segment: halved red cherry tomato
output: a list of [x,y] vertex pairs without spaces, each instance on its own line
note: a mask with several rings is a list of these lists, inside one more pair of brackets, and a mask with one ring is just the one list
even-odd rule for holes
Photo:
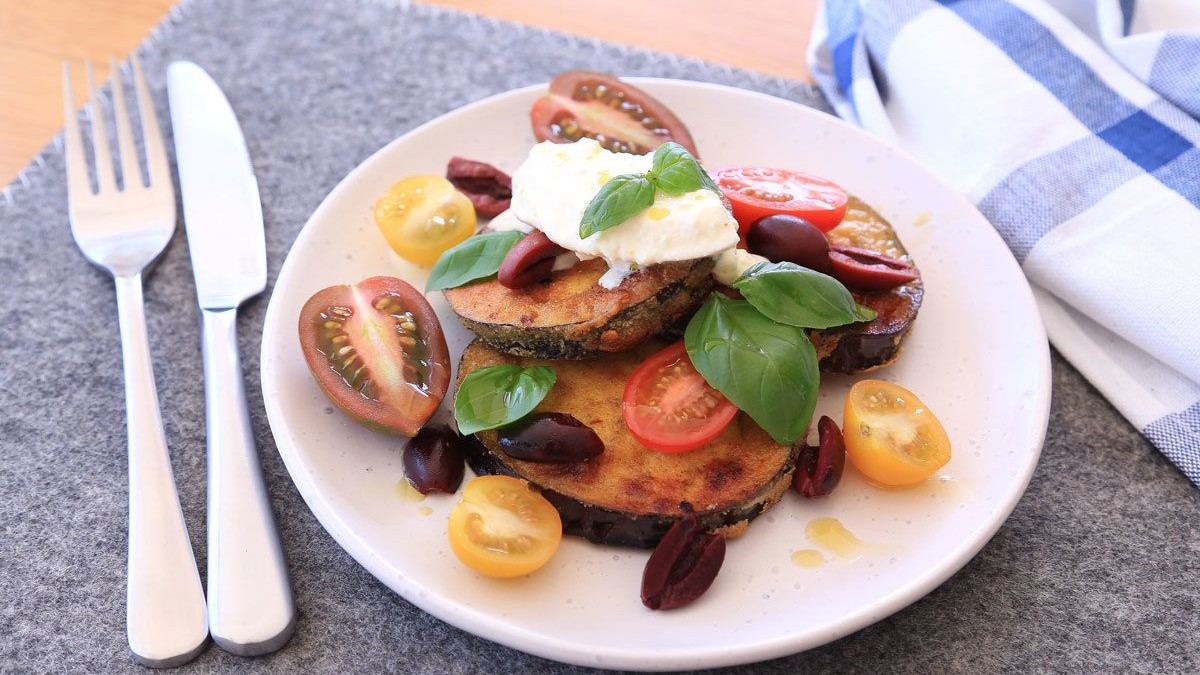
[[539,141],[549,140],[561,143],[570,143],[585,137],[593,138],[610,151],[640,154],[651,152],[664,142],[675,141],[697,156],[695,145],[686,127],[667,107],[642,90],[607,74],[592,71],[574,70],[561,73],[551,81],[549,91],[535,102],[531,110],[531,120],[534,133]]
[[692,450],[712,440],[730,423],[739,409],[719,392],[708,384],[691,363],[683,342],[679,341],[651,356],[632,373],[625,387],[622,404],[624,421],[632,434],[641,443],[654,450],[671,453]]
[[450,371],[447,345],[437,315],[421,293],[402,280],[383,276],[368,278],[356,284],[329,287],[313,295],[302,308],[299,320],[300,344],[310,371],[331,401],[352,418],[372,429],[414,436],[439,405],[448,388]]
[[740,234],[745,235],[751,224],[763,217],[776,214],[786,214],[802,218],[826,233],[837,226],[844,218],[848,197],[844,189],[832,182],[820,177],[793,170],[755,167],[732,167],[718,170],[715,174],[718,184],[731,203],[734,217],[738,221]]

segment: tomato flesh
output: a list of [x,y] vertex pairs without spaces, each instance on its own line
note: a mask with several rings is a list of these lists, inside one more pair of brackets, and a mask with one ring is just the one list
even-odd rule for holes
[[310,370],[329,399],[354,419],[374,429],[414,436],[439,405],[449,386],[449,354],[442,329],[434,311],[421,293],[405,282],[391,277],[373,277],[352,285],[331,286],[313,295],[302,308],[299,320],[300,345]]
[[914,393],[896,384],[880,380],[867,379],[856,383],[851,389],[845,402],[843,432],[847,455],[856,468],[872,482],[889,487],[901,487],[913,485],[925,480],[949,461],[951,454],[950,440],[940,421]]
[[450,514],[448,535],[452,550],[463,563],[484,575],[500,578],[510,578],[528,574],[544,566],[558,549],[562,536],[561,518],[557,510],[540,494],[532,489],[526,481],[507,476],[483,476],[473,480],[464,487],[461,499]]
[[610,75],[592,71],[575,70],[562,73],[551,81],[548,93],[536,100],[531,110],[531,122],[537,140],[570,143],[584,137],[593,138],[610,151],[639,154],[651,152],[664,142],[675,141],[697,156],[694,141],[685,126],[667,107],[644,91]]
[[432,266],[443,252],[463,241],[474,233],[477,220],[474,207],[469,198],[460,192],[444,177],[433,175],[418,175],[408,177],[394,184],[376,203],[374,209],[374,220],[391,248],[403,258],[421,266]]
[[712,441],[731,421],[739,410],[718,391],[709,385],[691,363],[681,340],[656,353],[635,369],[626,384],[622,404],[623,418],[632,435],[641,443],[653,450],[671,453],[692,450]]
[[763,217],[779,214],[795,216],[806,220],[824,232],[835,228],[844,218],[848,199],[846,191],[837,184],[820,177],[793,170],[756,167],[732,167],[718,170],[715,175],[719,186],[731,203],[733,215],[739,224],[739,231],[744,236],[753,223]]

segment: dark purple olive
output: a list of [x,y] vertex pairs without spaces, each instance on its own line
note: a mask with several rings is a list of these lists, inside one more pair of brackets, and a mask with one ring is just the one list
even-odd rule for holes
[[843,472],[846,456],[843,434],[834,421],[829,416],[822,416],[818,422],[819,445],[815,447],[806,444],[802,447],[794,477],[793,487],[806,498],[813,498],[828,495],[838,485]]
[[555,257],[563,253],[565,249],[553,242],[541,231],[535,230],[526,235],[511,248],[503,260],[497,274],[497,280],[506,287],[513,289],[520,289],[548,279],[551,274]]
[[859,290],[887,290],[906,284],[921,277],[910,263],[878,252],[860,248],[841,246],[836,246],[831,249],[829,256],[833,276],[849,288]]
[[534,413],[498,430],[498,440],[501,448],[509,457],[534,462],[576,462],[590,459],[601,454],[605,448],[603,442],[592,429],[571,415],[562,413]]
[[829,258],[829,242],[822,231],[804,219],[794,216],[782,214],[777,214],[764,217],[754,222],[749,228],[746,238],[748,250],[752,253],[765,257],[774,262],[790,262],[826,274],[831,274],[833,268]]
[[461,483],[464,472],[464,453],[462,445],[462,437],[447,427],[431,427],[427,426],[408,442],[403,453],[403,463],[406,477],[419,492],[426,494],[433,492],[455,493]]

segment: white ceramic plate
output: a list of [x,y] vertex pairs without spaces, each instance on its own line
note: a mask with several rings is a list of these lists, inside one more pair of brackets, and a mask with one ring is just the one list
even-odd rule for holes
[[[639,601],[640,578],[648,552],[598,546],[569,536],[548,566],[526,578],[499,582],[476,574],[456,560],[446,540],[446,519],[457,497],[435,495],[417,504],[400,496],[402,439],[371,433],[335,411],[308,373],[297,342],[297,316],[306,299],[319,289],[380,274],[399,276],[422,289],[426,274],[391,255],[371,219],[372,204],[397,179],[415,173],[441,174],[451,155],[478,158],[512,172],[533,144],[527,110],[544,86],[511,91],[449,113],[394,141],[362,163],[334,189],[310,219],[289,252],[270,301],[262,341],[262,383],[268,416],[281,456],[305,501],[337,542],[372,573],[410,602],[453,625],[496,642],[556,660],[599,667],[653,670],[713,667],[772,658],[820,645],[879,620],[926,594],[965,564],[997,530],[1023,493],[1040,452],[1048,416],[1050,389],[1048,346],[1029,287],[1003,242],[973,206],[910,159],[852,126],[792,102],[723,86],[648,78],[637,81],[687,122],[708,166],[743,164],[799,168],[831,178],[875,207],[894,224],[923,272],[926,298],[901,360],[876,376],[894,380],[917,392],[943,421],[954,444],[953,458],[936,479],[910,491],[884,491],[865,484],[850,466],[839,489],[826,500],[806,501],[793,494],[754,523],[746,537],[731,541],[724,566],[709,593],[689,607],[667,612],[649,612]],[[806,537],[806,525],[818,517],[834,517],[867,545],[848,557],[838,557]],[[854,378],[825,377],[818,409],[840,421],[842,397]],[[446,330],[454,362],[469,337],[436,292],[431,299]],[[813,569],[794,564],[790,553],[803,549],[821,550],[825,563]]]

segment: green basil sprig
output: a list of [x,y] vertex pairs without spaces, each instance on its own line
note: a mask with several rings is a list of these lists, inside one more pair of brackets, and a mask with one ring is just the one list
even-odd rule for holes
[[496,365],[475,370],[463,378],[455,397],[455,417],[460,433],[465,435],[506,425],[523,417],[544,399],[556,381],[556,375],[553,369],[543,366],[522,367],[514,365]]
[[719,195],[721,190],[698,162],[683,146],[674,142],[667,142],[660,146],[654,153],[651,170],[647,173],[647,177],[659,191],[672,196],[680,195],[703,188],[712,190]]
[[794,444],[805,432],[815,408],[819,383],[818,361],[815,350],[803,329],[774,321],[746,301],[731,299],[714,292],[689,323],[685,332],[685,346],[692,363],[706,381],[747,414],[779,443]]
[[652,168],[647,172],[639,174],[622,174],[607,181],[586,207],[580,226],[580,237],[585,238],[623,223],[652,205],[657,191],[674,196],[700,189],[709,189],[720,195],[720,189],[695,158],[682,146],[674,142],[666,142],[655,151],[652,160]]
[[612,178],[603,185],[598,193],[587,205],[580,224],[580,237],[585,238],[621,223],[653,205],[655,194],[655,188],[645,174],[624,174]]
[[496,274],[509,250],[526,235],[522,232],[513,230],[478,234],[468,238],[461,243],[442,253],[431,272],[426,284],[426,291],[442,290],[457,287],[472,281]]
[[877,313],[873,310],[858,304],[845,286],[832,277],[789,262],[759,263],[751,267],[733,282],[733,286],[760,312],[775,321],[797,327],[821,329],[874,319]]

